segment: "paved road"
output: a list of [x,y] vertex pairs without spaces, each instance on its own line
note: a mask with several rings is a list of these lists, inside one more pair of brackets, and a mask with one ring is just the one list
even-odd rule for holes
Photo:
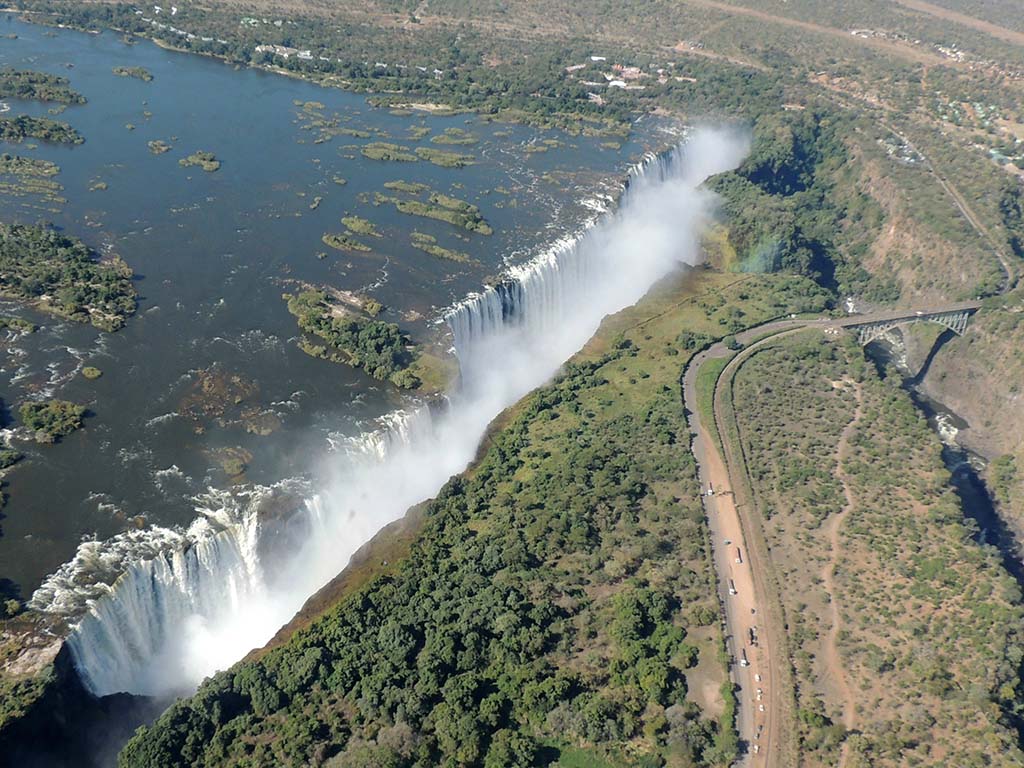
[[[691,432],[694,436],[693,447],[702,489],[714,488],[714,496],[702,496],[708,519],[720,599],[723,606],[727,647],[733,660],[730,669],[730,676],[737,689],[737,729],[744,754],[736,765],[768,766],[776,741],[774,716],[782,693],[773,680],[772,666],[771,641],[763,623],[766,618],[764,589],[752,567],[743,528],[732,491],[732,485],[725,463],[700,418],[696,403],[696,377],[702,363],[711,358],[726,358],[735,354],[720,343],[697,355],[689,363],[683,377],[683,394]],[[819,319],[787,319],[760,326],[738,335],[737,340],[746,345],[759,336],[794,330],[819,323]],[[751,645],[752,629],[758,645]],[[740,664],[745,653],[748,665]]]
[[[733,501],[727,472],[717,452],[704,433],[699,433],[694,449],[700,463],[702,488],[714,487],[715,495],[704,497],[713,547],[713,558],[719,578],[719,593],[724,609],[727,649],[731,657],[730,676],[736,685],[737,707],[737,730],[748,754],[741,763],[753,766],[767,765],[770,712],[768,705],[770,698],[762,694],[771,687],[766,640],[758,630],[760,600],[747,555],[747,547],[739,517]],[[759,646],[750,642],[753,631]],[[759,748],[757,753],[752,752],[755,744]],[[741,659],[746,659],[747,665],[741,664]]]

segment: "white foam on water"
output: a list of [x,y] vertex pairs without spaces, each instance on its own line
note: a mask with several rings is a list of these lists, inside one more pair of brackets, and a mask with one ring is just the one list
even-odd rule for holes
[[269,489],[211,493],[188,531],[160,528],[125,533],[106,542],[84,542],[73,560],[64,566],[34,594],[31,607],[65,614],[78,622],[68,642],[81,677],[94,693],[130,692],[156,694],[183,693],[269,639],[313,593],[343,569],[355,551],[384,526],[404,515],[408,508],[436,494],[447,480],[470,464],[489,423],[504,409],[547,380],[593,335],[603,318],[637,302],[659,279],[700,258],[699,237],[712,212],[714,198],[699,186],[709,176],[736,167],[747,151],[747,141],[731,133],[703,129],[668,154],[650,156],[632,171],[616,209],[573,237],[561,240],[523,265],[510,269],[507,278],[456,305],[446,313],[461,371],[460,385],[438,412],[422,406],[396,412],[358,438],[335,438],[324,486],[297,505],[289,520],[274,518],[269,526],[262,502]]

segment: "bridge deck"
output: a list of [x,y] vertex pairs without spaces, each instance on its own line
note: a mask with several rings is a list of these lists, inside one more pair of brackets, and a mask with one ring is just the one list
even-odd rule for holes
[[926,318],[930,316],[943,315],[967,311],[972,313],[982,307],[982,301],[969,301],[940,305],[935,305],[899,310],[892,310],[861,315],[853,315],[835,321],[835,325],[846,328],[852,328],[862,325]]

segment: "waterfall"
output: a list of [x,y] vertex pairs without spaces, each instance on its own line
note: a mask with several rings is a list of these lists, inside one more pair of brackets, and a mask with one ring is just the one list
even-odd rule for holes
[[128,690],[144,694],[159,694],[173,689],[184,677],[188,660],[177,647],[188,642],[188,634],[202,631],[200,618],[225,608],[236,609],[263,587],[256,546],[259,527],[256,514],[245,514],[237,524],[214,535],[207,536],[185,548],[164,551],[152,559],[135,563],[115,582],[110,599],[95,599],[68,641],[78,669],[89,689],[100,694]]
[[200,509],[200,518],[185,532],[159,529],[83,544],[76,559],[52,576],[33,598],[33,607],[80,617],[68,643],[83,680],[97,695],[115,692],[173,693],[184,692],[265,642],[300,609],[307,598],[336,575],[367,540],[414,505],[436,494],[448,479],[469,465],[490,422],[506,408],[547,380],[593,335],[603,318],[637,302],[658,279],[699,259],[699,235],[713,208],[713,196],[698,187],[705,178],[737,166],[746,152],[746,141],[720,132],[699,131],[674,150],[648,159],[632,170],[616,209],[575,236],[558,242],[522,266],[511,268],[505,279],[460,303],[445,314],[461,369],[461,383],[439,415],[424,407],[389,415],[380,429],[343,442],[322,473],[328,479],[315,493],[289,491],[285,514],[267,502],[267,490],[250,490],[247,498],[225,493]]
[[[237,659],[235,644],[221,654],[216,646],[202,642],[209,623],[219,615],[241,613],[273,584],[283,550],[290,544],[300,546],[312,530],[322,529],[323,501],[298,479],[270,486],[253,486],[232,491],[210,490],[195,499],[198,516],[185,531],[159,526],[124,532],[104,541],[89,540],[80,544],[73,558],[48,577],[32,596],[29,607],[76,621],[67,643],[82,681],[97,696],[126,691],[143,695],[185,693],[198,682],[191,670],[223,668]],[[430,427],[430,409],[423,407],[389,413],[380,419],[379,427],[345,439],[337,451],[350,462],[384,461],[389,451],[396,450]]]
[[[611,213],[574,235],[561,238],[525,264],[511,267],[504,278],[479,293],[472,294],[447,313],[445,319],[453,335],[455,348],[464,380],[472,381],[476,378],[475,363],[490,364],[491,355],[479,353],[494,346],[495,339],[514,332],[539,344],[555,335],[570,317],[579,315],[581,308],[577,301],[590,301],[588,293],[604,289],[606,281],[622,279],[621,268],[630,266],[621,252],[609,247],[615,235],[616,213]],[[619,212],[629,211],[637,199],[685,172],[687,154],[682,145],[662,154],[648,153],[642,162],[630,169],[616,207]],[[693,252],[689,237],[682,237],[677,244],[681,264],[688,261],[682,256]],[[643,292],[650,283],[643,280]]]

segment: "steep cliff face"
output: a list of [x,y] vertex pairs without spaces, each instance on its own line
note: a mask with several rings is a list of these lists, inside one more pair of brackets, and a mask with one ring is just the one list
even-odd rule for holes
[[31,617],[24,615],[0,622],[0,745],[5,745],[10,733],[16,722],[25,717],[45,694],[55,677],[54,664],[64,642],[50,634]]
[[970,424],[970,429],[964,431],[963,438],[968,447],[991,459],[1018,449],[1024,439],[1024,290],[1019,289],[1003,297],[993,299],[973,318],[964,336],[951,339],[936,353],[930,369],[923,382],[925,392],[946,404]]
[[21,768],[100,768],[112,764],[119,746],[142,724],[151,720],[167,704],[124,694],[95,699],[84,687],[75,671],[62,637],[40,624],[38,617],[29,616],[6,622],[0,628],[0,763]]
[[924,167],[906,167],[869,149],[862,152],[862,172],[859,182],[883,212],[883,222],[865,254],[862,264],[880,286],[890,286],[892,294],[886,297],[913,303],[971,298],[991,291],[1003,277],[999,262],[956,209],[954,203]]
[[952,338],[938,350],[922,383],[924,392],[947,405],[971,425],[958,436],[967,447],[990,460],[986,480],[1003,516],[1021,536],[1024,532],[1024,289],[1018,289],[1002,297],[990,300],[974,318],[964,336]]

